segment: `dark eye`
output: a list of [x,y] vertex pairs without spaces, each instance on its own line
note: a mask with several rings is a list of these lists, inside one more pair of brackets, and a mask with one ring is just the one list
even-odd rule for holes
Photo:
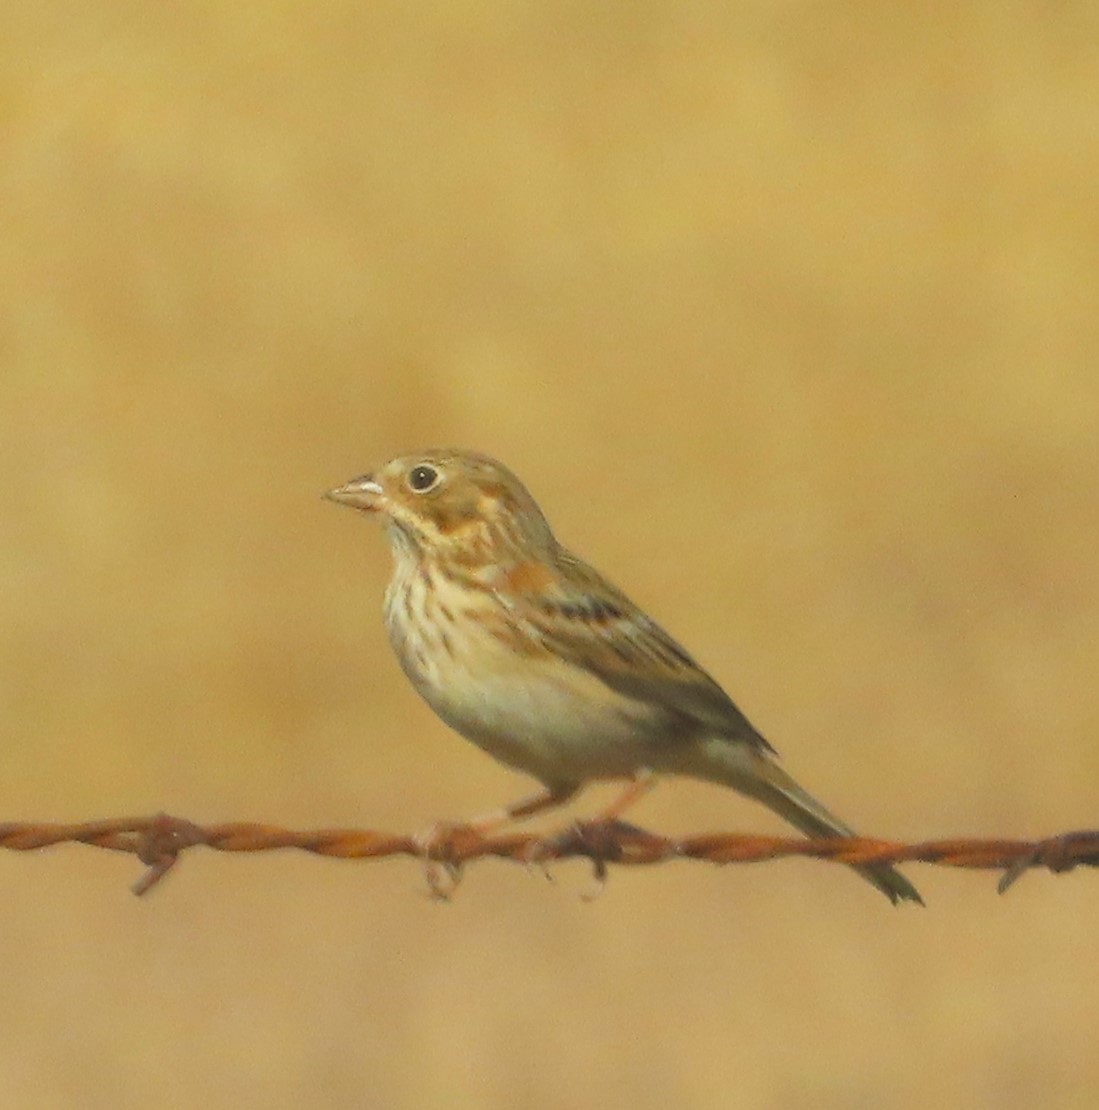
[[408,484],[413,491],[420,493],[427,492],[435,486],[440,479],[439,472],[432,466],[425,464],[419,464],[411,469],[408,478]]

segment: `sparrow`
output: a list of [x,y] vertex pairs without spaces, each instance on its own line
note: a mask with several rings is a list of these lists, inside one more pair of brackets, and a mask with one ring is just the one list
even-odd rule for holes
[[[606,578],[559,543],[534,498],[507,466],[485,455],[457,449],[430,449],[399,457],[326,493],[327,498],[382,520],[393,556],[393,573],[384,595],[384,617],[390,643],[410,683],[440,718],[495,759],[540,781],[542,791],[474,823],[480,831],[563,804],[591,781],[625,779],[627,788],[603,816],[616,819],[664,774],[680,775],[725,786],[762,803],[812,839],[857,835],[802,788],[778,763],[777,753],[723,689],[682,646]],[[866,864],[853,868],[894,903],[923,901],[914,886],[889,864]]]

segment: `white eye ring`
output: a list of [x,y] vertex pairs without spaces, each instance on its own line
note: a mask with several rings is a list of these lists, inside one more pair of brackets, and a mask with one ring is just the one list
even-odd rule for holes
[[420,463],[410,469],[406,483],[412,491],[419,494],[427,493],[441,481],[441,475],[437,468],[427,463]]

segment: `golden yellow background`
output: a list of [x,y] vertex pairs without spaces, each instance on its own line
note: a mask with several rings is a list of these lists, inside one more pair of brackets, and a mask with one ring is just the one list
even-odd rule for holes
[[[318,495],[402,449],[451,442],[501,455],[528,483],[562,536],[666,624],[731,691],[809,788],[865,832],[902,837],[1047,834],[1099,823],[1099,19],[1092,3],[472,3],[4,4],[0,59],[0,700],[3,735],[0,818],[80,819],[167,811],[196,819],[415,829],[516,798],[530,787],[448,732],[408,689],[386,647],[378,608],[390,561],[380,532]],[[472,868],[453,905],[432,905],[416,865],[194,854],[146,901],[129,896],[134,860],[71,846],[41,855],[2,854],[0,1101],[11,1107],[903,1107],[1093,1107],[1099,1078],[1099,875],[1033,875],[999,899],[993,874],[910,868],[930,907],[896,911],[841,869],[805,861],[719,870],[684,864],[614,874],[602,900],[585,904],[586,869],[562,865],[553,886],[501,862]],[[640,823],[673,832],[780,829],[760,808],[708,786],[668,782],[636,814]]]

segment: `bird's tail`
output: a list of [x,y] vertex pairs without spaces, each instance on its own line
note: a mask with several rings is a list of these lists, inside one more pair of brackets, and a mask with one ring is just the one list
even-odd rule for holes
[[[684,769],[689,774],[728,786],[761,802],[810,838],[849,837],[857,834],[812,797],[785,772],[768,752],[755,750],[742,742],[717,739],[704,742],[705,759],[703,767],[696,764]],[[923,900],[914,886],[897,869],[885,864],[853,865],[856,871],[895,904],[905,900],[923,904]]]

